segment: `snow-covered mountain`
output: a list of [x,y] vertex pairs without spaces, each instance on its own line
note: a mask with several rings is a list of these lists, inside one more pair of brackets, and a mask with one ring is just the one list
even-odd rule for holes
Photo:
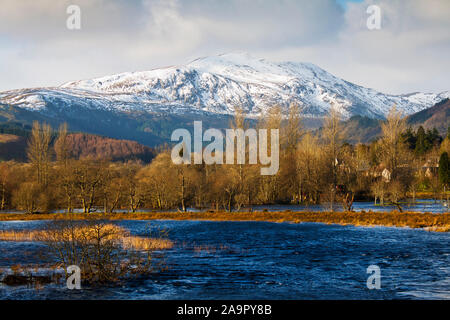
[[233,114],[235,106],[245,110],[249,117],[256,117],[273,105],[279,105],[286,108],[293,102],[301,105],[303,115],[307,117],[320,117],[326,115],[332,106],[346,118],[356,115],[367,116],[373,118],[384,118],[394,103],[407,115],[423,110],[450,96],[450,91],[437,94],[433,93],[417,93],[401,95],[393,95],[385,94],[342,80],[313,64],[294,62],[273,62],[252,57],[247,54],[233,53],[197,59],[186,65],[168,67],[149,71],[124,73],[100,78],[70,82],[57,87],[14,90],[0,93],[0,104],[12,106],[45,114],[50,117],[52,112],[75,112],[72,106],[79,108],[117,113],[164,113],[183,114],[188,113]]

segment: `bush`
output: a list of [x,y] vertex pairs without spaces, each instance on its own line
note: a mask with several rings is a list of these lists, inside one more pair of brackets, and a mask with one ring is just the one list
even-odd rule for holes
[[172,244],[169,240],[136,237],[130,236],[126,230],[113,224],[100,221],[79,221],[66,220],[49,223],[46,229],[40,232],[39,240],[47,244],[52,253],[56,255],[58,261],[65,270],[71,265],[77,265],[81,268],[82,281],[89,283],[98,283],[115,282],[126,276],[144,274],[152,271],[152,252],[155,250],[171,248]]
[[40,195],[40,188],[38,184],[34,182],[23,182],[20,186],[13,194],[13,203],[17,209],[22,210],[29,214],[35,213],[39,208],[38,204],[38,200]]

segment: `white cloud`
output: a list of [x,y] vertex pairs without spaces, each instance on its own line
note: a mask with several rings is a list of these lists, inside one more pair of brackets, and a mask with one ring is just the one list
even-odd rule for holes
[[[196,57],[236,50],[246,51],[268,58],[312,62],[347,80],[386,92],[399,93],[413,91],[441,91],[450,89],[447,73],[449,69],[450,30],[450,0],[384,0],[348,4],[346,12],[332,0],[282,0],[278,1],[266,0],[80,0],[3,0],[0,15],[0,90],[22,87],[57,85],[66,81],[87,78],[125,71],[145,70],[161,66],[184,63]],[[77,31],[66,30],[66,9],[69,4],[78,4],[82,11],[82,29]],[[367,16],[366,7],[373,3],[380,5],[382,12],[382,30],[370,31],[365,27]]]

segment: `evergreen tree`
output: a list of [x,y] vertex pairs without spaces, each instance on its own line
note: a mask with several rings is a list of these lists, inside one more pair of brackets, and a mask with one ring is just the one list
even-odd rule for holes
[[433,128],[433,130],[427,130],[427,136],[426,134],[427,140],[426,138],[427,146],[427,151],[433,147],[435,145],[437,145],[441,143],[441,138],[436,128]]
[[416,145],[416,137],[411,127],[408,127],[406,131],[403,135],[403,138],[409,149],[414,150]]
[[424,128],[421,126],[420,126],[417,131],[416,138],[416,142],[415,151],[417,155],[422,155],[426,152],[428,148],[427,149],[428,144],[426,134]]
[[439,164],[439,179],[442,184],[448,186],[450,185],[450,163],[449,159],[448,154],[447,152],[443,152],[440,157]]

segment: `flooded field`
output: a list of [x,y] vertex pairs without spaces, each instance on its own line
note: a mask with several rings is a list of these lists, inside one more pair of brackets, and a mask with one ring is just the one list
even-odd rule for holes
[[[300,224],[257,222],[160,221],[119,221],[119,225],[131,231],[132,235],[145,235],[149,227],[155,230],[164,229],[169,231],[169,237],[176,245],[164,253],[164,261],[169,270],[110,286],[84,287],[80,290],[70,291],[62,284],[53,284],[38,288],[0,285],[0,299],[433,299],[450,299],[450,233],[436,233],[413,229],[401,228],[340,226],[309,223]],[[10,242],[0,241],[0,268],[7,268],[17,264],[27,265],[42,262],[40,253],[46,247],[38,243]],[[0,222],[0,229],[28,230],[42,228],[46,221]],[[381,290],[369,290],[366,285],[368,276],[366,268],[370,265],[378,265],[381,270]]]

